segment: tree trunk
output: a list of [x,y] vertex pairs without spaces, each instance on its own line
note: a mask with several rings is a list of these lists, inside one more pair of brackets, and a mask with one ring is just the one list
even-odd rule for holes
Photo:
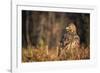
[[26,35],[27,47],[29,49],[31,45],[29,35],[29,11],[27,11],[26,14]]

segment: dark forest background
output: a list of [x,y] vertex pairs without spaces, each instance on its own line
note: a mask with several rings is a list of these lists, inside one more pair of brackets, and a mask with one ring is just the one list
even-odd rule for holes
[[57,47],[57,46],[59,43],[61,39],[61,37],[64,33],[65,31],[65,27],[69,25],[68,24],[72,22],[76,25],[77,29],[77,32],[80,38],[80,42],[82,46],[83,43],[85,46],[89,46],[90,42],[90,14],[86,13],[74,13],[68,12],[70,13],[66,12],[57,12],[35,11],[30,11],[22,10],[22,47],[25,48],[34,47],[36,48],[45,47],[47,44],[49,48],[53,48]]

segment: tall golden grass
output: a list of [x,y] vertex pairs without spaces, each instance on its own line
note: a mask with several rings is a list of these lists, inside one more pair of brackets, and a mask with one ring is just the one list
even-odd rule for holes
[[[49,49],[45,48],[47,49],[43,48],[38,49],[36,48],[32,48],[26,49],[28,48],[22,48],[22,62],[34,62],[49,61],[56,61],[71,60],[81,60],[85,59],[83,60],[90,59],[90,50],[87,46],[87,48],[82,47],[80,48],[66,49],[64,49],[60,48],[60,51],[58,51],[59,49],[58,48],[54,49]],[[60,52],[60,55],[57,54]]]

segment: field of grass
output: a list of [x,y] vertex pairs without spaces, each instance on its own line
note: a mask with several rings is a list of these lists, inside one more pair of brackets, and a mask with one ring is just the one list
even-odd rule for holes
[[67,49],[61,49],[60,47],[60,51],[58,48],[49,49],[45,48],[37,49],[38,48],[33,48],[25,49],[27,48],[22,48],[22,62],[33,62],[48,61],[56,61],[71,60],[78,60],[89,59],[90,57],[90,49],[89,48],[85,48],[81,47],[81,48]]

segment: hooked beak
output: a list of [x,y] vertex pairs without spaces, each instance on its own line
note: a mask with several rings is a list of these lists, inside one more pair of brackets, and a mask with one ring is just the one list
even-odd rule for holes
[[67,32],[69,29],[69,27],[66,27]]

